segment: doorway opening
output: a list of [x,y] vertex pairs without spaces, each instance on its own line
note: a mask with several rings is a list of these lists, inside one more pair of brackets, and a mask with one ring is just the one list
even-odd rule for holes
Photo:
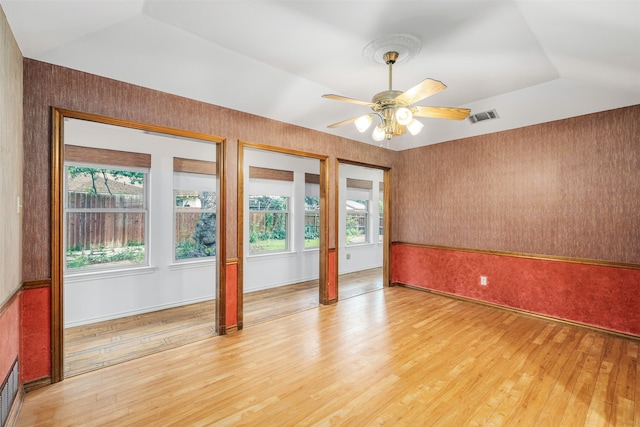
[[337,216],[338,220],[337,233],[339,260],[338,258],[338,298],[343,299],[383,289],[388,280],[388,275],[384,273],[388,265],[388,248],[390,220],[390,194],[388,182],[390,174],[390,170],[341,161],[338,165],[338,191]]
[[221,222],[224,201],[221,157],[223,139],[210,136],[56,109],[55,118],[52,238],[53,244],[52,307],[54,329],[52,371],[54,381],[210,337],[218,333],[220,323],[220,286],[225,274],[217,260],[224,256],[223,229]]
[[241,264],[239,279],[239,327],[255,324],[315,307],[324,302],[326,291],[326,207],[325,195],[326,163],[324,158],[300,152],[241,142],[240,150],[239,183],[238,199],[239,203],[239,249]]

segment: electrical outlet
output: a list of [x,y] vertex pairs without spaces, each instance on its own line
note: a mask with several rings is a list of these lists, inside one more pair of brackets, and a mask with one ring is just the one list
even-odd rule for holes
[[350,260],[351,256],[351,255],[350,253],[346,253],[346,259],[349,260]]
[[483,286],[487,286],[488,283],[487,276],[480,276],[480,285]]

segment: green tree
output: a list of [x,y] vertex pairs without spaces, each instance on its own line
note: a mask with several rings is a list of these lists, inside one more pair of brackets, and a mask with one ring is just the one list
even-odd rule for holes
[[90,176],[92,184],[91,192],[94,194],[98,194],[96,183],[97,176],[101,175],[104,181],[104,184],[109,194],[112,195],[112,193],[108,183],[111,176],[114,181],[124,180],[131,184],[142,184],[144,179],[144,174],[141,172],[128,171],[111,169],[73,166],[69,166],[68,169],[69,176],[73,179],[79,176]]
[[[193,237],[195,244],[194,253],[194,257],[215,256],[216,240],[216,212],[206,212],[200,214],[199,220],[195,228]],[[216,207],[216,198],[214,192],[203,192],[198,195],[203,209],[210,209],[215,211]]]

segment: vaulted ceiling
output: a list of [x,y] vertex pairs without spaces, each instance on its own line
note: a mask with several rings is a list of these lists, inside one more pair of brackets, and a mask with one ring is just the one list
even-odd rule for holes
[[392,34],[407,33],[421,40],[419,52],[407,61],[400,59],[393,69],[393,88],[405,91],[427,77],[444,82],[449,88],[418,103],[422,105],[471,108],[472,114],[495,109],[500,119],[471,124],[468,120],[421,119],[425,127],[417,137],[408,134],[392,139],[389,148],[399,150],[576,116],[640,103],[640,1],[602,0],[442,0],[357,0],[257,1],[237,0],[85,0],[0,0],[23,56],[234,109],[312,129],[376,145],[369,132],[360,134],[352,124],[329,130],[327,125],[369,112],[368,107],[321,98],[321,94],[337,94],[366,101],[387,88],[387,65],[363,57],[363,50],[373,39]]

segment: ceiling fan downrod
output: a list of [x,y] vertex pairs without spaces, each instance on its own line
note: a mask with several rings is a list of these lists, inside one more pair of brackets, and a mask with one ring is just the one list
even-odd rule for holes
[[383,58],[386,64],[389,66],[388,89],[390,92],[392,89],[392,67],[395,62],[396,62],[399,55],[398,52],[392,51],[391,51],[384,54]]

